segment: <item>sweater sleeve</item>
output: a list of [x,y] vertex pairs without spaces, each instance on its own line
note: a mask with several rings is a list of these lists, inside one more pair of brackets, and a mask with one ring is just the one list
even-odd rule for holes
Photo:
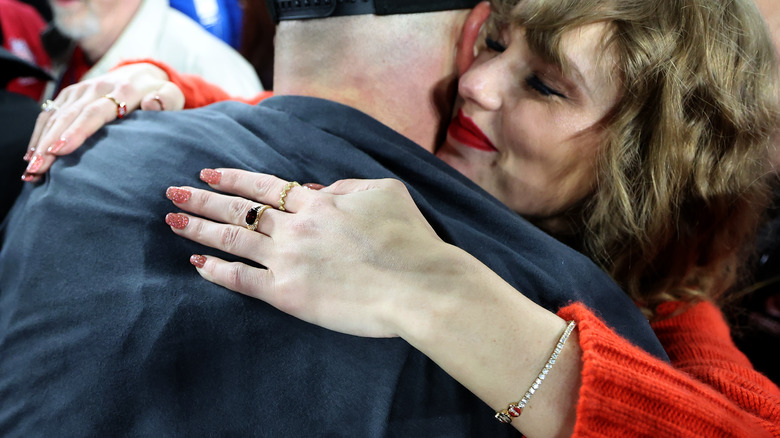
[[170,82],[174,83],[182,92],[185,98],[185,103],[184,108],[189,109],[201,107],[217,102],[229,100],[242,102],[254,105],[267,98],[273,96],[272,91],[264,91],[253,97],[248,99],[230,95],[218,86],[208,82],[200,76],[180,73],[165,63],[151,59],[135,59],[119,63],[115,68],[130,64],[146,63],[151,64],[166,72]]
[[577,321],[582,352],[582,381],[577,408],[576,437],[674,436],[679,437],[749,437],[780,436],[780,390],[770,380],[753,369],[749,361],[733,344],[728,327],[720,311],[711,303],[703,302],[687,308],[678,303],[670,303],[661,311],[670,316],[652,326],[670,356],[671,365],[659,360],[623,339],[609,328],[592,312],[579,303],[560,309],[559,314],[564,319]]

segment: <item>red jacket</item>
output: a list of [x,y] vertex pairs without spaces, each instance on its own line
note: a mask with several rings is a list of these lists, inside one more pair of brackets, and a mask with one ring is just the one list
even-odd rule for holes
[[[33,6],[13,0],[0,0],[0,26],[3,36],[2,46],[17,56],[48,71],[51,69],[51,61],[44,49],[39,35],[47,25]],[[36,78],[19,78],[10,82],[6,88],[9,91],[15,92],[26,95],[37,101],[41,101],[47,82]]]

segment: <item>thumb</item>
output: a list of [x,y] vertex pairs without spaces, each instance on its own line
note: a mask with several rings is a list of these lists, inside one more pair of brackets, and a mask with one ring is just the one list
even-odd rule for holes
[[156,91],[148,94],[141,100],[141,109],[148,111],[162,111],[179,110],[183,109],[185,101],[184,95],[178,87],[171,82],[166,82]]

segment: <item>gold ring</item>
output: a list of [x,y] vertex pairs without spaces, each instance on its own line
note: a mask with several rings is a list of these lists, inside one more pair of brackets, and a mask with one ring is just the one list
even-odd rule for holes
[[44,112],[52,112],[60,108],[58,106],[52,99],[47,99],[41,106],[41,110]]
[[108,99],[112,101],[117,107],[116,112],[118,120],[122,118],[127,114],[127,109],[126,102],[121,102],[116,99],[113,95],[109,94],[105,94],[103,97]]
[[247,223],[246,228],[251,231],[257,230],[260,220],[263,214],[267,209],[271,208],[271,206],[261,204],[250,209],[247,214],[245,218],[245,222]]
[[155,95],[153,98],[153,100],[157,102],[159,104],[160,108],[161,111],[165,111],[165,107],[161,98],[159,95]]
[[301,185],[297,182],[293,181],[287,183],[282,190],[280,194],[279,207],[278,209],[281,211],[285,211],[285,202],[288,192],[294,187],[298,187]]

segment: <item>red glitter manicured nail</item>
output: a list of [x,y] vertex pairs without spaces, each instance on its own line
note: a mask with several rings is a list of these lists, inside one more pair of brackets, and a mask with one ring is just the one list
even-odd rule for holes
[[32,157],[33,153],[35,152],[35,148],[33,147],[32,147],[28,149],[23,158],[24,161],[29,161]]
[[25,182],[29,182],[33,180],[36,176],[35,174],[31,174],[26,172],[22,175],[21,180]]
[[206,261],[206,257],[205,257],[201,255],[192,255],[190,258],[190,263],[198,268],[203,268],[204,265]]
[[189,217],[179,214],[174,213],[170,213],[166,215],[165,221],[168,225],[174,228],[179,229],[183,229],[188,225],[189,221]]
[[191,196],[191,192],[188,190],[175,187],[169,187],[166,191],[166,197],[176,203],[184,203],[188,201]]
[[28,165],[25,172],[33,174],[37,172],[43,164],[43,156],[40,154],[36,154],[32,159]]
[[52,146],[48,148],[47,152],[50,153],[55,154],[59,151],[67,144],[67,140],[64,138],[60,138],[59,140],[55,142]]
[[315,183],[306,183],[302,185],[302,186],[312,190],[320,190],[324,188],[325,186],[321,184]]
[[221,172],[217,171],[213,169],[203,169],[200,173],[200,179],[205,182],[209,184],[218,184],[221,179]]

